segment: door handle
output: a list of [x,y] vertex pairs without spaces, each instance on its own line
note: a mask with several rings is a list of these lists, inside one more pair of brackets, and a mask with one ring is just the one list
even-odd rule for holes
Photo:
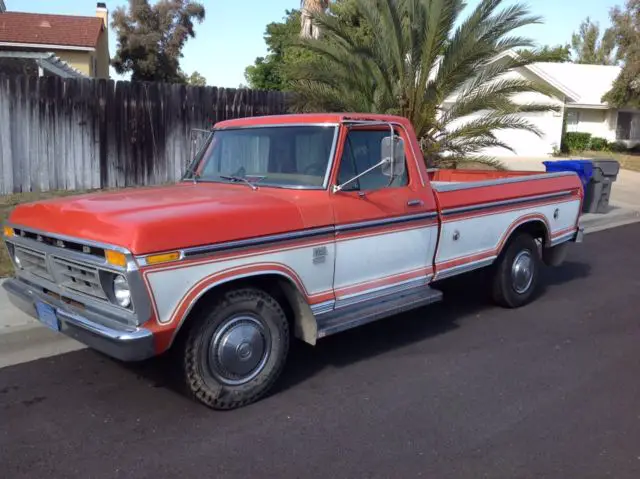
[[417,199],[413,200],[409,200],[407,203],[407,206],[422,206],[424,201]]

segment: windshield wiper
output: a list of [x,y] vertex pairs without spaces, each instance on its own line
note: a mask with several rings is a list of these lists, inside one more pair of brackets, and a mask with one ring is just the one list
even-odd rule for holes
[[225,180],[236,182],[243,182],[247,184],[253,190],[257,190],[257,188],[254,184],[260,181],[266,177],[264,176],[258,177],[258,179],[255,183],[250,181],[244,177],[236,176],[219,175],[219,177]]

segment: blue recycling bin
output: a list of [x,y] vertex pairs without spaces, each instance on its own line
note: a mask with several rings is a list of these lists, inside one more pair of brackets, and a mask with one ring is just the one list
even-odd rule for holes
[[552,172],[573,171],[577,173],[581,180],[584,189],[586,190],[589,183],[593,175],[593,164],[591,160],[563,160],[559,161],[543,161],[547,172]]

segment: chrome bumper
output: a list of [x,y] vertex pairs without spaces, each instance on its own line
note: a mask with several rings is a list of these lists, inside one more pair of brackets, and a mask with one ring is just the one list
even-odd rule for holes
[[94,349],[114,358],[124,361],[137,361],[147,359],[155,355],[154,340],[153,334],[149,330],[142,328],[133,328],[117,324],[112,320],[90,311],[75,312],[75,308],[44,293],[18,279],[13,278],[5,281],[2,285],[7,292],[12,304],[32,317],[39,320],[35,304],[41,302],[52,307],[57,318],[60,332]]
[[576,232],[572,240],[572,241],[577,243],[581,243],[583,242],[584,234],[584,227],[580,226]]

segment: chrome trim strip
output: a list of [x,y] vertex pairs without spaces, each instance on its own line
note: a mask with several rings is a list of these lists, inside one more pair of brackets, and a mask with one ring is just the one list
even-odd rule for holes
[[[306,190],[313,190],[318,191],[327,190],[330,176],[333,168],[335,154],[339,137],[339,123],[281,123],[279,124],[261,124],[240,126],[218,127],[214,126],[211,130],[209,137],[195,156],[194,154],[195,161],[189,164],[189,169],[202,159],[198,157],[200,156],[208,145],[215,131],[225,131],[268,128],[275,127],[279,128],[290,127],[331,127],[335,128],[334,134],[327,164],[327,168],[324,177],[322,186],[278,184],[272,184],[260,182],[257,186],[258,188],[272,188],[283,189]],[[231,184],[225,181],[217,181],[202,179],[197,180],[201,183],[207,183],[216,182],[226,184]],[[182,177],[179,182],[184,183],[194,182],[192,178],[186,178]]]
[[[288,127],[337,127],[341,124],[337,122],[311,122],[307,123],[303,122],[284,122],[282,123],[257,123],[249,125],[236,125],[222,126],[214,125],[211,131],[227,131],[237,129],[245,129],[271,127],[277,128]],[[268,115],[261,117],[253,117],[254,119],[265,120],[269,118],[273,118],[275,116],[287,116],[285,115]],[[222,123],[233,120],[224,120],[218,123]]]
[[[352,231],[374,227],[398,224],[433,218],[437,217],[437,212],[429,212],[384,219],[353,223],[343,225],[322,227],[272,235],[203,246],[187,248],[182,251],[182,259],[196,256],[205,255],[227,250],[269,245],[280,242],[309,238],[318,236],[329,235],[340,232]],[[141,261],[148,255],[136,257],[136,260]]]
[[560,236],[550,241],[550,246],[554,246],[573,240],[576,236],[577,238],[577,231],[574,231],[567,233]]
[[386,296],[378,300],[369,300],[360,305],[335,311],[331,314],[321,316],[317,318],[317,339],[381,319],[436,302],[442,299],[443,293],[428,286],[420,286],[415,288],[411,288],[395,295]]
[[[64,241],[73,242],[102,249],[107,249],[120,252],[124,254],[130,254],[130,252],[125,248],[118,246],[81,238],[68,236],[44,231],[21,225],[7,222],[6,225],[15,229],[25,230],[34,233]],[[63,248],[57,248],[62,251],[68,251]],[[17,238],[14,236],[7,239]],[[37,241],[36,244],[40,244]]]
[[470,182],[465,182],[446,184],[436,184],[432,185],[433,189],[438,192],[446,192],[490,186],[516,183],[534,180],[541,180],[545,179],[569,176],[579,176],[574,172],[555,172],[553,173],[544,173],[533,175],[526,175],[509,178]]
[[433,212],[421,213],[410,215],[405,215],[397,217],[359,222],[340,225],[335,225],[336,232],[342,232],[381,226],[411,222],[420,220],[437,218],[438,214],[436,210]]
[[317,316],[331,312],[334,308],[335,300],[330,300],[325,302],[316,304],[310,306],[312,313]]
[[189,258],[196,256],[209,254],[225,250],[243,248],[251,246],[261,246],[286,241],[313,237],[318,236],[326,235],[334,233],[334,227],[321,227],[308,230],[271,235],[262,237],[239,240],[204,246],[189,248],[183,250],[183,258]]
[[434,281],[440,280],[454,276],[487,266],[493,263],[498,256],[491,256],[491,257],[476,261],[460,265],[450,268],[439,271],[435,273]]
[[336,126],[334,133],[334,137],[331,149],[328,163],[323,182],[322,189],[327,189],[329,185],[329,180],[335,164],[336,160],[336,155],[338,143],[339,138],[340,128]]
[[565,191],[532,196],[507,200],[504,200],[462,207],[448,209],[442,210],[442,215],[446,216],[469,212],[482,210],[502,206],[507,206],[527,203],[547,199],[560,198],[569,196],[573,193],[569,190]]
[[582,243],[584,239],[584,233],[585,235],[584,228],[585,227],[579,226],[577,230],[573,239],[572,237],[572,241],[578,243]]
[[336,299],[335,306],[336,310],[366,301],[399,293],[409,289],[418,288],[422,286],[426,286],[433,275],[426,275],[423,277],[415,278],[392,284],[366,290],[365,291],[349,295],[342,296]]
[[[16,235],[5,239],[6,242],[41,252],[50,256],[60,256],[64,259],[67,259],[98,267],[111,272],[118,273],[123,273],[126,269],[106,263],[106,258],[54,246],[28,238],[24,238]],[[51,236],[46,233],[41,234]],[[77,243],[83,244],[81,241]]]

